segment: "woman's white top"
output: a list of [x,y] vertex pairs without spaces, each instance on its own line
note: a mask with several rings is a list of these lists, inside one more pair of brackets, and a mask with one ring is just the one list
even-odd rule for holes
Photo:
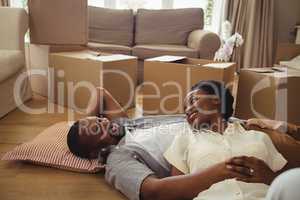
[[[172,144],[164,154],[165,158],[175,167],[186,174],[197,172],[204,170],[212,166],[237,156],[252,156],[260,159],[266,162],[271,169],[275,172],[283,168],[287,162],[281,154],[276,149],[268,135],[262,132],[252,130],[250,131],[245,130],[239,123],[233,123],[228,125],[223,135],[209,130],[202,130],[196,133],[189,131],[176,136]],[[241,182],[234,179],[229,179],[212,185],[208,190],[200,193],[196,199],[200,200],[253,200],[264,199],[268,190],[268,186],[264,184],[250,183]]]

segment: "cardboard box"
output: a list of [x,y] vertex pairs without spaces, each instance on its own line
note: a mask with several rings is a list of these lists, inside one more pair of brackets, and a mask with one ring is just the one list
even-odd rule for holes
[[28,0],[29,15],[30,37],[31,43],[38,44],[88,44],[88,4],[87,0]]
[[253,69],[245,69],[241,70],[240,78],[239,79],[236,103],[236,109],[235,116],[242,119],[257,118],[265,118],[282,121],[287,121],[295,124],[300,125],[300,96],[299,92],[300,78],[300,71],[294,69],[284,68],[255,68]]
[[182,113],[184,112],[183,107],[184,99],[192,86],[201,80],[215,80],[224,82],[227,86],[232,88],[233,80],[234,82],[235,64],[233,63],[219,63],[209,60],[185,58],[186,57],[168,56],[164,56],[146,60],[144,64],[144,73],[143,96],[143,110],[144,114],[171,114]]
[[276,55],[276,63],[280,64],[278,63],[281,61],[287,61],[292,59],[300,54],[300,44],[284,43],[279,43],[277,48]]
[[107,89],[125,109],[129,108],[134,106],[134,98],[137,76],[137,58],[132,56],[122,55],[103,54],[99,55],[99,53],[91,51],[80,51],[76,52],[51,53],[49,59],[50,69],[54,69],[50,72],[54,90],[51,95],[55,103],[69,107],[80,111],[86,109],[90,99],[91,93],[95,88],[100,86]]

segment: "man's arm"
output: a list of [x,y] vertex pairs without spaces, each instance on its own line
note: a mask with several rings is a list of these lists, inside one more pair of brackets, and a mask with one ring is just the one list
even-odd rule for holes
[[128,151],[125,147],[121,147],[114,150],[108,157],[106,167],[105,176],[105,180],[131,200],[176,200],[192,199],[195,197],[201,192],[209,188],[211,185],[226,179],[235,178],[244,178],[248,177],[250,172],[248,168],[239,167],[232,171],[232,167],[225,162],[216,165],[204,171],[198,172],[194,174],[184,175],[180,175],[164,178],[159,178],[155,176],[155,172],[142,162],[137,159],[131,151]]
[[271,130],[283,133],[285,133],[291,136],[295,139],[299,141],[300,141],[300,126],[295,125],[291,123],[266,119],[261,119],[254,118],[247,120],[247,127],[253,127],[255,126],[263,130]]
[[276,148],[284,157],[288,162],[287,164],[282,171],[285,171],[291,169],[300,167],[300,157],[298,156],[300,153],[300,142],[293,137],[287,134],[284,134],[280,132],[270,129],[266,128],[262,128],[258,126],[255,125],[247,126],[248,130],[254,130],[263,132],[267,134],[271,139]]
[[103,88],[98,87],[94,93],[93,93],[89,104],[87,110],[87,115],[92,116],[103,116],[109,119],[114,119],[122,117],[128,117],[126,113],[121,106],[107,90]]
[[192,174],[184,175],[177,175],[182,173],[177,169],[172,169],[173,176],[165,178],[159,179],[153,176],[149,176],[149,177],[145,179],[141,187],[141,196],[143,200],[154,200],[152,199],[161,200],[177,200],[192,199],[196,197],[199,193],[207,189],[214,184],[226,179],[237,178],[237,177],[242,179],[248,177],[250,172],[248,168],[241,167],[234,170],[230,170],[230,166],[224,162],[216,165],[203,171]]
[[267,164],[263,161],[257,158],[244,156],[233,158],[229,160],[228,164],[232,165],[233,172],[237,166],[247,167],[252,170],[252,175],[245,179],[238,179],[245,182],[270,184],[277,176],[286,171],[291,169],[300,167],[300,157],[298,156],[300,152],[300,142],[290,135],[295,130],[291,124],[290,124],[288,129],[289,133],[287,134],[283,134],[270,126],[266,126],[265,124],[260,124],[261,122],[253,122],[246,124],[248,125],[247,130],[254,130],[263,132],[267,134],[276,148],[283,156],[288,162],[282,169],[274,173]]

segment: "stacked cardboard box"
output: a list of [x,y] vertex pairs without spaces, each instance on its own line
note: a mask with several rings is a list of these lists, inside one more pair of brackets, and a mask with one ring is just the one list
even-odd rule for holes
[[50,82],[52,90],[49,98],[52,98],[55,103],[81,111],[86,109],[90,100],[91,95],[95,88],[100,86],[107,89],[125,109],[133,107],[135,102],[134,96],[137,78],[137,58],[132,56],[113,54],[107,54],[90,51],[79,51],[77,52],[71,52],[51,53],[49,58],[50,74]]
[[144,114],[170,114],[183,113],[183,105],[185,96],[193,85],[202,80],[216,80],[225,83],[228,87],[232,87],[234,79],[235,67],[235,63],[219,63],[209,60],[185,58],[186,57],[168,56],[164,56],[146,60],[144,64],[144,73],[143,96],[143,110]]
[[236,117],[243,119],[256,118],[266,118],[275,120],[284,121],[300,125],[300,95],[299,91],[300,79],[300,71],[289,68],[254,68],[250,69],[245,69],[241,70],[240,78],[239,79],[236,103]]

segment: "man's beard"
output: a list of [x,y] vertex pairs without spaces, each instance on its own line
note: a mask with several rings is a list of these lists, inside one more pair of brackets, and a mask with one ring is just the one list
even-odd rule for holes
[[108,132],[111,137],[116,139],[118,140],[122,139],[125,135],[126,131],[125,132],[125,127],[122,125],[118,124],[119,126],[119,127],[118,131],[114,132],[110,131]]

